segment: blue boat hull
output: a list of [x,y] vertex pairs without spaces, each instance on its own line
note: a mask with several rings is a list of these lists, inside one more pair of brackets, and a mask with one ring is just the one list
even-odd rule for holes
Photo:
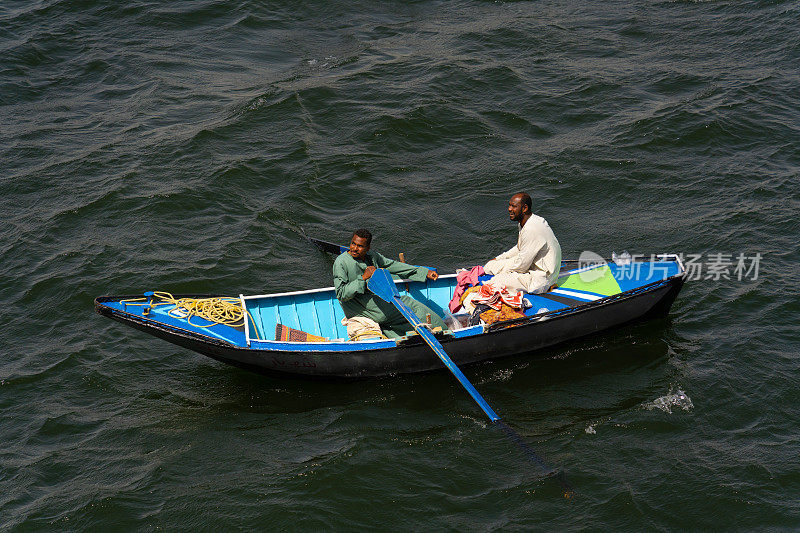
[[[95,300],[95,308],[98,313],[175,344],[228,364],[265,374],[315,379],[368,378],[408,373],[417,373],[443,369],[442,363],[420,339],[412,337],[396,346],[387,346],[377,343],[373,349],[361,345],[359,349],[350,350],[342,343],[315,350],[310,344],[273,343],[268,346],[239,346],[173,325],[166,324],[117,308],[112,304],[127,297],[100,297]],[[542,349],[641,320],[667,314],[684,282],[684,272],[677,275],[608,297],[555,312],[487,326],[484,333],[462,337],[444,336],[439,340],[454,362],[459,366],[521,354],[530,354]]]

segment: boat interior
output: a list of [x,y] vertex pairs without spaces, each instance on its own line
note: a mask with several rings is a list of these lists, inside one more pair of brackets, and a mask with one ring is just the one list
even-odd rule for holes
[[[277,295],[245,296],[243,300],[252,319],[249,323],[248,337],[252,339],[271,340],[275,339],[276,326],[283,325],[319,337],[347,340],[347,330],[342,324],[344,315],[332,287]],[[639,263],[639,272],[629,280],[620,275],[617,264],[603,265],[589,272],[585,269],[571,269],[569,264],[562,265],[562,274],[554,288],[544,294],[522,294],[530,305],[523,312],[528,316],[577,306],[644,285],[641,280],[655,281],[666,278],[679,272],[679,264],[674,261]],[[453,296],[457,281],[456,274],[440,276],[436,281],[419,282],[397,281],[398,292],[418,300],[443,317],[450,314],[448,306]],[[455,314],[455,320],[449,322],[462,326],[466,324],[465,315]],[[481,276],[481,282],[491,279],[491,276]]]
[[[347,330],[342,324],[343,312],[332,287],[313,290],[232,298],[243,303],[249,317],[246,323],[235,326],[213,323],[197,316],[185,317],[175,305],[154,305],[151,309],[121,297],[103,297],[100,304],[173,328],[187,330],[240,346],[251,346],[252,341],[263,346],[268,343],[295,339],[280,339],[276,336],[279,326],[313,336],[304,342],[347,342],[351,345],[369,341],[348,342]],[[556,312],[581,305],[665,279],[681,272],[683,267],[676,255],[662,260],[638,262],[627,265],[605,264],[577,269],[577,262],[563,262],[557,285],[544,294],[522,294],[529,305],[524,311],[526,316]],[[448,306],[457,283],[457,274],[440,275],[437,280],[424,282],[396,281],[400,295],[408,295],[426,305],[441,316],[448,318]],[[484,330],[481,326],[464,327],[466,314],[457,314],[450,320],[456,337],[478,334]],[[482,276],[481,281],[489,280],[490,276]]]

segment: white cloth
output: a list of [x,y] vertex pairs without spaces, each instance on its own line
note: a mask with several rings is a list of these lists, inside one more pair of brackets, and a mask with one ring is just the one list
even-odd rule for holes
[[356,316],[349,318],[343,318],[341,321],[342,325],[346,327],[349,339],[354,341],[370,339],[385,339],[385,338],[378,323],[369,318],[361,316]]
[[492,282],[504,285],[511,290],[518,290],[523,291],[529,294],[540,294],[546,292],[555,283],[558,273],[549,277],[542,271],[534,270],[525,273],[507,272],[502,272],[496,275],[492,278]]
[[494,276],[493,282],[504,285],[510,290],[521,290],[532,294],[545,292],[558,278],[561,260],[561,250],[560,245],[548,223],[545,219],[536,215],[531,215],[524,226],[520,226],[518,240],[516,245],[496,258],[488,262],[484,267],[486,273]]

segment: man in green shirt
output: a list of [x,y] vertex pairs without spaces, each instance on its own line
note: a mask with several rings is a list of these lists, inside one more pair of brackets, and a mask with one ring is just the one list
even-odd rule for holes
[[[417,267],[387,258],[378,253],[369,251],[372,237],[368,230],[360,229],[353,234],[348,251],[338,256],[333,265],[333,271],[335,291],[346,317],[363,316],[371,319],[378,323],[386,336],[390,338],[397,338],[414,329],[395,307],[372,294],[367,287],[367,281],[377,268],[385,268],[390,273],[412,281],[436,280],[439,276],[435,271],[422,267]],[[404,294],[401,299],[417,316],[422,322],[426,322],[426,315],[430,315],[432,327],[447,328],[442,318],[425,305]]]

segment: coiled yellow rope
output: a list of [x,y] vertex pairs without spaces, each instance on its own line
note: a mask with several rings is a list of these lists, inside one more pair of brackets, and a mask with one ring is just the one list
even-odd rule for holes
[[[190,325],[201,328],[211,327],[216,324],[221,324],[235,327],[243,324],[243,312],[240,299],[231,297],[193,298],[184,298],[176,299],[171,293],[160,291],[154,291],[151,303],[146,297],[120,301],[127,305],[145,306],[149,304],[153,307],[167,305],[174,306],[166,313],[174,318],[185,319]],[[213,323],[201,325],[191,323],[192,316],[197,316]],[[257,339],[260,339],[254,320],[248,311],[247,315],[251,322]]]

